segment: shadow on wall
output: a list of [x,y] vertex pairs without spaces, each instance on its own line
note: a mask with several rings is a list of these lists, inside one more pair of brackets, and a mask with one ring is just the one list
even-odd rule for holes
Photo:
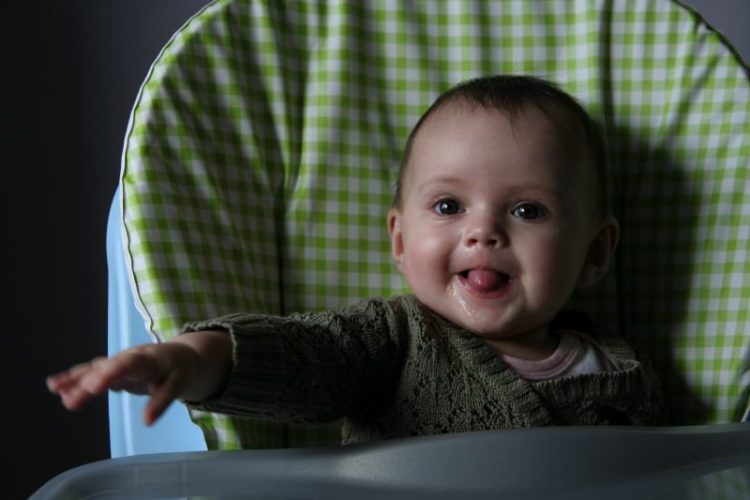
[[671,424],[680,425],[706,423],[710,410],[685,380],[685,369],[679,366],[674,356],[681,338],[686,335],[686,312],[689,307],[696,247],[698,240],[698,218],[700,207],[700,196],[685,169],[669,150],[648,147],[628,129],[620,127],[611,136],[611,157],[616,158],[613,205],[621,225],[621,238],[616,261],[616,275],[618,302],[618,325],[621,333],[647,353],[660,377],[671,414]]

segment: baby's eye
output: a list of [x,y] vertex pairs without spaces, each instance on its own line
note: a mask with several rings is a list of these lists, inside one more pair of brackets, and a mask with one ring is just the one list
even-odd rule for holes
[[454,199],[450,198],[441,199],[433,205],[433,211],[440,215],[453,215],[458,213],[462,210],[459,202]]
[[543,217],[547,214],[546,210],[542,207],[531,203],[523,203],[518,205],[511,210],[511,215],[518,218],[526,220],[534,220]]

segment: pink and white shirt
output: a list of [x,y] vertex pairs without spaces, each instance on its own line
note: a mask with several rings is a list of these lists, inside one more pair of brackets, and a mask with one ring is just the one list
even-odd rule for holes
[[604,350],[594,338],[579,332],[567,330],[560,332],[560,339],[557,349],[547,358],[540,360],[526,360],[503,354],[500,355],[505,364],[523,378],[530,381],[538,381],[577,375],[615,370],[617,367],[614,361],[608,357]]

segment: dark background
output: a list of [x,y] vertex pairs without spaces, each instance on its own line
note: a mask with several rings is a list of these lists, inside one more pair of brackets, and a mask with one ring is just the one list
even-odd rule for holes
[[2,431],[10,440],[10,452],[2,451],[7,461],[0,498],[23,499],[56,474],[83,463],[109,458],[107,399],[102,398],[80,413],[70,414],[45,389],[44,378],[49,373],[106,352],[107,285],[105,239],[107,213],[118,180],[123,139],[133,102],[152,61],[172,34],[207,0],[52,0],[15,3],[3,11],[3,76],[4,84],[1,181],[3,210],[2,243],[5,264],[1,275],[3,289],[2,368],[7,390],[2,390]]
[[[75,466],[109,457],[106,397],[77,414],[68,413],[45,389],[44,376],[75,363],[106,352],[106,269],[105,236],[107,213],[118,179],[122,144],[130,109],[151,62],[169,38],[206,0],[52,0],[14,4],[3,12],[3,112],[1,177],[3,271],[0,276],[3,289],[2,374],[7,390],[3,390],[2,429],[10,441],[2,498],[25,498],[53,476]],[[684,2],[697,7],[734,42],[746,59],[750,58],[750,2],[746,0],[691,0]]]

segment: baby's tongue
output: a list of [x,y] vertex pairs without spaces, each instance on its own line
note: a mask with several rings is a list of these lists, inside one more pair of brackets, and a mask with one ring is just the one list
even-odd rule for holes
[[480,290],[491,290],[496,289],[504,285],[508,279],[504,274],[491,270],[485,269],[469,270],[467,277],[467,282],[473,287]]

